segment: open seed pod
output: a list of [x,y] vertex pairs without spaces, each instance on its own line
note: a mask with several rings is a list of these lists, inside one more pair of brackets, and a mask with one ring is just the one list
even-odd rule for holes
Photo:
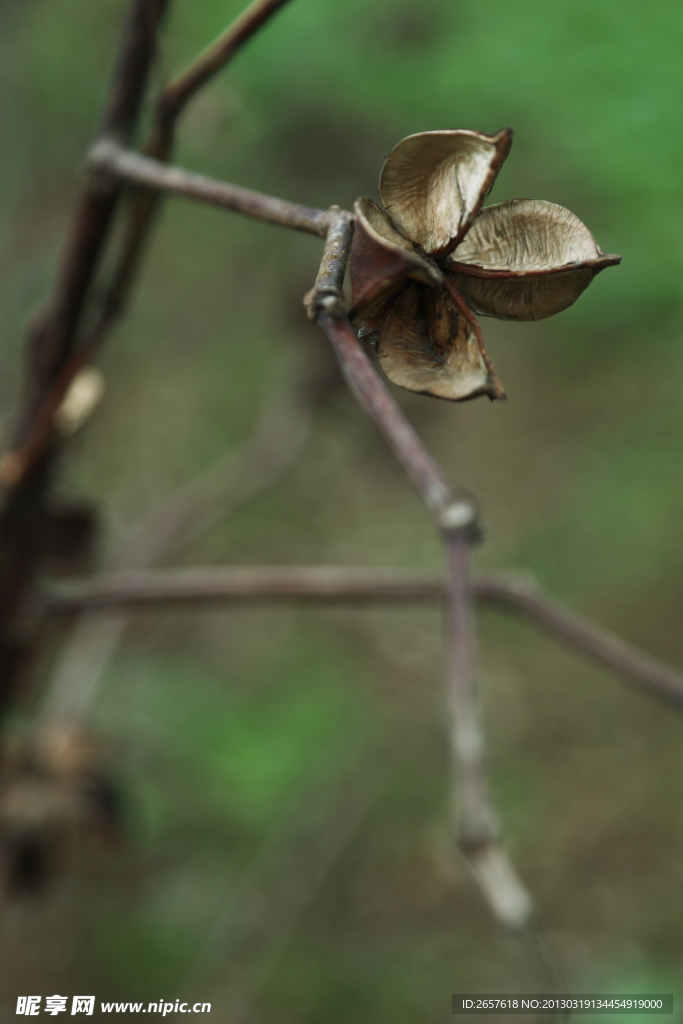
[[569,211],[550,202],[522,199],[481,208],[510,149],[512,134],[508,128],[491,135],[465,130],[427,132],[403,138],[388,156],[381,173],[379,190],[384,210],[364,196],[355,205],[356,223],[350,261],[352,315],[361,335],[376,345],[380,364],[391,381],[407,389],[457,401],[484,395],[497,399],[506,397],[486,351],[475,313],[511,320],[535,320],[550,316],[570,306],[601,270],[620,261],[618,256],[604,254],[582,222]]

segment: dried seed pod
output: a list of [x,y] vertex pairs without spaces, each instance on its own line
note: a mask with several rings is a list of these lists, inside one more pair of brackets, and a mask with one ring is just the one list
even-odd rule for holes
[[459,401],[485,394],[493,399],[506,397],[483,345],[474,312],[512,320],[536,320],[552,315],[570,306],[601,270],[620,261],[618,256],[604,254],[584,224],[568,210],[549,202],[521,199],[482,209],[482,205],[510,149],[512,131],[504,129],[492,135],[466,130],[425,132],[402,139],[388,156],[379,179],[383,210],[366,197],[355,203],[356,225],[351,253],[352,315],[361,335],[376,344],[380,362],[389,379],[410,390]]

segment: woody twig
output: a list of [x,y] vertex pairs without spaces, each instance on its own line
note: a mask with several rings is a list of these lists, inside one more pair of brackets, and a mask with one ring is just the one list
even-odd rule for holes
[[490,803],[483,752],[483,736],[474,686],[474,641],[470,610],[469,560],[472,546],[479,538],[479,517],[477,505],[469,493],[450,484],[383,383],[347,318],[342,288],[353,234],[353,219],[340,209],[331,220],[320,269],[313,289],[304,299],[309,317],[317,322],[329,339],[351,390],[377,427],[422,500],[444,540],[449,570],[446,598],[448,690],[457,809],[457,842],[495,916],[507,927],[521,931],[529,921],[533,905],[500,844],[497,818]]
[[[34,319],[27,340],[27,367],[22,405],[9,454],[4,458],[0,471],[5,487],[0,515],[0,710],[4,710],[12,698],[24,661],[24,641],[18,623],[31,594],[40,563],[41,540],[51,482],[56,465],[57,446],[49,429],[39,446],[31,443],[31,436],[44,404],[76,351],[79,331],[91,296],[93,284],[122,192],[121,184],[116,182],[104,192],[86,183],[78,205],[51,299]],[[126,145],[134,135],[155,53],[157,36],[169,0],[133,0],[125,29],[98,136],[116,138]],[[25,467],[13,456],[27,444],[33,456]]]
[[[44,612],[51,617],[103,614],[115,610],[134,611],[165,608],[202,609],[215,606],[300,604],[318,607],[395,606],[442,603],[447,597],[447,584],[441,573],[421,570],[335,566],[208,566],[179,569],[115,571],[82,581],[44,585]],[[515,612],[566,644],[569,648],[584,654],[654,697],[683,710],[683,674],[546,594],[536,583],[518,572],[479,572],[471,580],[472,595],[477,605]]]

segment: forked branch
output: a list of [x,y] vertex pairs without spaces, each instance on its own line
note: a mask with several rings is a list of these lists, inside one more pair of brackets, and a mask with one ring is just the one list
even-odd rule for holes
[[462,489],[452,487],[379,376],[347,318],[343,294],[343,283],[353,235],[353,219],[341,209],[330,223],[324,253],[314,288],[304,299],[309,317],[317,322],[330,341],[352,392],[372,419],[419,494],[445,542],[448,555],[449,579],[447,590],[448,682],[454,771],[458,810],[457,844],[470,867],[493,913],[504,926],[518,931],[527,927],[532,911],[532,903],[499,842],[497,820],[490,803],[483,754],[483,736],[474,685],[474,638],[470,613],[469,563],[471,548],[479,538],[478,508],[472,497]]
[[[94,356],[107,333],[125,307],[163,190],[154,184],[151,189],[139,188],[129,200],[122,241],[93,326],[74,351],[73,338],[46,392],[31,381],[26,393],[32,404],[25,410],[20,433],[0,460],[0,507],[6,507],[51,441],[54,416],[74,377]],[[65,263],[57,302],[34,320],[31,345],[37,369],[49,366],[49,336],[65,319],[68,289],[74,292],[71,301],[74,334],[110,226],[112,213],[120,192],[115,175],[110,177],[104,189],[90,178],[85,189],[74,238]],[[156,116],[145,150],[149,157],[166,161],[173,149],[175,126],[191,97],[216,74],[288,0],[256,0],[185,71],[168,85],[156,104]],[[170,0],[133,0],[109,102],[97,138],[112,145],[130,141],[162,15]],[[232,187],[252,204],[248,212],[254,217],[264,195]],[[324,235],[326,229],[300,228]],[[302,206],[299,211],[325,214]],[[224,192],[217,205],[227,205]],[[98,219],[101,223],[101,237],[96,232]],[[272,200],[285,206],[285,200]]]
[[[86,580],[45,586],[43,595],[44,609],[47,615],[61,617],[76,614],[95,614],[112,610],[137,610],[180,607],[200,609],[208,606],[240,604],[306,604],[322,606],[402,605],[419,603],[436,604],[446,599],[446,581],[440,573],[418,570],[329,566],[278,566],[226,567],[211,566],[180,569],[116,571]],[[683,674],[547,595],[535,582],[520,574],[509,572],[476,573],[471,581],[472,595],[479,604],[517,612],[572,648],[593,658],[596,662],[637,684],[652,695],[683,711]]]
[[454,489],[422,442],[375,369],[346,314],[343,295],[343,282],[353,234],[353,218],[343,210],[333,210],[323,258],[315,284],[304,300],[309,317],[315,320],[328,337],[349,386],[384,438],[393,454],[408,476],[440,530],[468,530],[474,539],[477,531],[478,509],[473,497],[462,489]]
[[[16,634],[16,620],[29,602],[39,568],[46,505],[58,447],[51,445],[52,431],[43,427],[40,444],[34,445],[35,427],[52,389],[76,350],[78,337],[122,189],[117,183],[105,193],[85,188],[80,199],[50,301],[34,319],[27,338],[28,360],[20,414],[14,433],[12,446],[14,453],[28,443],[32,457],[27,461],[5,460],[12,469],[0,501],[0,714],[13,697],[24,656]],[[133,0],[123,35],[119,56],[108,94],[100,132],[128,144],[134,134],[156,50],[157,34],[169,0]]]
[[288,0],[256,0],[208,47],[198,56],[186,70],[175,78],[164,90],[157,104],[157,120],[166,127],[174,124],[191,98],[212,78],[229,63],[236,53]]
[[325,237],[329,223],[328,211],[304,206],[215,179],[177,167],[173,167],[120,146],[116,142],[106,139],[96,144],[91,151],[86,165],[91,173],[109,177],[111,181],[122,180],[171,194],[193,198],[262,220]]

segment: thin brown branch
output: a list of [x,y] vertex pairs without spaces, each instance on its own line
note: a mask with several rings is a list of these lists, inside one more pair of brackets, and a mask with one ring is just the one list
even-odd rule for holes
[[102,140],[91,150],[87,165],[91,172],[100,173],[160,191],[192,198],[272,223],[321,236],[326,235],[330,219],[329,212],[295,203],[215,179],[177,167],[168,165],[125,148],[110,140]]
[[[34,323],[31,340],[32,369],[35,379],[32,391],[49,386],[73,348],[77,332],[121,192],[115,180],[112,187],[102,190],[86,184],[58,275],[54,294],[46,310]],[[134,133],[155,51],[157,34],[169,0],[134,0],[123,35],[123,39],[99,133],[100,138],[114,138],[121,143],[129,142]],[[26,414],[30,419],[35,399],[34,395]],[[24,421],[21,432],[27,428]]]
[[532,911],[532,902],[516,874],[500,842],[498,817],[491,804],[485,762],[484,741],[475,686],[475,644],[470,603],[471,593],[469,570],[472,540],[461,532],[448,540],[449,575],[446,590],[448,669],[448,695],[451,714],[451,737],[454,772],[454,787],[457,794],[457,843],[496,917],[507,927],[519,931],[527,925]]
[[325,302],[329,312],[334,311],[343,314],[344,308],[344,300],[343,287],[346,268],[350,254],[354,225],[354,219],[352,215],[334,205],[328,212],[328,220],[326,226],[325,245],[314,287],[304,298],[304,303],[309,319],[314,320]]
[[[161,161],[168,161],[173,149],[177,122],[188,102],[209,79],[228,64],[257,31],[262,28],[287,0],[255,0],[192,64],[189,68],[170,83],[157,101],[152,128],[143,150],[146,156]],[[98,322],[92,333],[100,338],[125,306],[144,246],[160,204],[161,194],[157,191],[139,187],[131,196],[122,243],[106,292]]]
[[[130,197],[121,245],[94,324],[75,352],[71,353],[46,392],[38,391],[24,429],[11,448],[0,458],[0,493],[3,489],[5,500],[19,485],[41,456],[50,441],[55,413],[76,374],[95,354],[108,330],[123,310],[138,268],[143,249],[159,207],[160,192],[155,188],[138,188]],[[216,72],[225,67],[250,38],[266,23],[287,0],[255,0],[191,66],[165,89],[157,104],[156,119],[145,149],[148,158],[167,160],[173,148],[175,124],[189,100]],[[124,52],[120,59],[112,99],[103,119],[100,138],[127,142],[132,134],[127,119],[130,90],[144,90],[145,79],[139,65],[139,50],[146,40],[136,8],[132,14],[131,29],[136,35],[138,51]],[[119,198],[119,190],[111,182],[103,188],[96,188],[86,195],[88,204],[113,205]],[[151,0],[148,11],[144,12],[146,29],[156,31],[160,16],[158,9],[169,1]],[[37,347],[53,316],[36,318],[34,333]],[[98,260],[98,255],[82,262],[83,269],[94,277]],[[241,190],[258,202],[258,193]],[[241,211],[258,217],[252,208]],[[92,219],[92,210],[86,213],[86,223]],[[79,311],[73,325],[73,334],[78,324]],[[314,233],[325,235],[325,227]]]
[[93,613],[114,608],[136,609],[181,606],[201,607],[216,604],[271,603],[338,604],[435,602],[444,597],[444,583],[435,573],[410,570],[353,568],[330,566],[265,566],[220,568],[208,567],[146,571],[116,572],[89,580],[52,585],[46,591],[46,610],[51,614]]
[[[48,586],[45,591],[47,613],[57,615],[178,606],[201,609],[205,605],[255,603],[273,604],[298,602],[315,605],[437,603],[446,599],[446,585],[442,574],[429,571],[399,569],[310,566],[263,566],[255,567],[205,567],[189,569],[115,572],[88,580]],[[641,685],[646,690],[683,708],[683,676],[674,669],[545,594],[536,584],[517,573],[488,572],[476,574],[471,582],[473,597],[483,605],[518,611],[573,648],[590,655],[595,661]],[[167,510],[148,519],[144,533],[150,538],[166,531],[163,522],[186,522],[182,534],[197,515],[182,511],[186,501],[190,510],[206,486],[189,489],[186,497],[166,501],[162,507]]]
[[[442,510],[449,502],[451,490],[447,480],[416,434],[412,426],[381,380],[348,321],[343,317],[321,313],[316,319],[332,344],[343,372],[359,402],[372,419],[429,510],[438,518]],[[473,518],[472,508],[467,508],[465,515],[465,524]]]
[[[113,219],[121,190],[116,182],[105,193],[87,184],[78,206],[51,300],[33,321],[27,340],[28,357],[22,406],[12,446],[18,449],[32,432],[34,419],[40,412],[42,404],[74,352],[79,329]],[[40,537],[57,448],[48,434],[31,464],[31,472],[15,474],[0,503],[0,536],[2,540],[0,583],[0,706],[2,710],[14,691],[19,667],[15,623],[31,593],[40,558]],[[104,110],[101,132],[127,143],[133,137],[155,51],[157,34],[168,0],[133,0]]]
[[[329,212],[292,203],[177,168],[173,168],[122,148],[108,141],[102,141],[94,147],[89,160],[91,170],[111,172],[127,180],[150,185],[173,193],[191,196],[259,219],[322,236],[326,234],[330,218]],[[130,241],[124,244],[125,259],[118,265],[119,276],[108,293],[95,327],[64,363],[52,384],[34,409],[26,435],[0,459],[0,488],[15,489],[39,459],[51,437],[55,414],[72,381],[81,368],[92,359],[106,331],[118,314],[136,267],[147,216],[153,211],[146,205],[138,210],[138,219],[129,221]]]
[[476,586],[477,598],[488,603],[509,607],[523,614],[561,639],[571,648],[577,648],[600,663],[638,683],[655,695],[683,709],[683,675],[671,666],[651,656],[606,628],[575,612],[556,599],[549,596],[532,581],[520,575],[499,573],[479,577]]
[[[227,65],[246,43],[287,0],[256,0],[183,74],[171,82],[158,101],[150,135],[143,149],[146,156],[161,161],[167,161],[172,154],[178,118],[190,99],[211,76]],[[130,192],[125,213],[122,239],[95,323],[82,345],[89,354],[95,351],[110,328],[125,308],[137,273],[145,246],[160,207],[162,193],[153,189],[138,187]],[[56,404],[54,398],[45,412],[44,419],[48,421],[51,407]]]
[[314,288],[304,297],[309,318],[315,319],[330,341],[347,381],[358,400],[375,424],[416,489],[440,529],[447,532],[465,530],[474,534],[477,530],[478,511],[474,499],[463,490],[453,488],[418,436],[377,372],[351,325],[345,312],[342,287],[353,231],[353,219],[343,211],[331,211],[330,228],[320,269]]
[[[167,162],[173,150],[177,121],[191,98],[215,73],[226,66],[249,40],[288,0],[255,0],[188,69],[169,84],[157,102],[151,131],[143,150],[146,157]],[[125,308],[140,262],[143,251],[160,206],[162,194],[155,189],[139,187],[129,195],[121,244],[105,292],[97,320],[84,344],[90,352],[95,350],[109,329]]]
[[449,556],[449,583],[447,589],[450,665],[450,686],[454,760],[460,797],[458,842],[493,913],[507,926],[518,930],[526,927],[533,907],[498,840],[496,819],[489,803],[483,759],[483,741],[474,698],[473,634],[470,619],[469,555],[472,545],[478,538],[478,508],[468,493],[452,487],[407,420],[370,361],[346,315],[342,289],[353,233],[353,219],[340,210],[330,222],[323,258],[314,288],[304,299],[309,318],[315,319],[330,340],[350,387],[384,437],[443,534]]
[[208,47],[198,57],[187,69],[173,80],[164,90],[158,103],[158,118],[164,125],[176,120],[188,102],[212,77],[229,63],[237,52],[288,0],[256,0]]

